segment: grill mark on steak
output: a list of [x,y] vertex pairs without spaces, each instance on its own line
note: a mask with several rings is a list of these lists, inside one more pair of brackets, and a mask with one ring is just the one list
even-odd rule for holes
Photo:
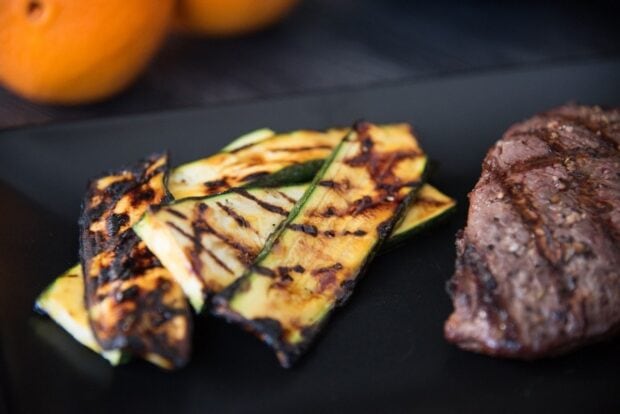
[[564,121],[570,122],[574,124],[582,127],[593,133],[592,134],[598,139],[600,143],[606,147],[614,150],[618,153],[620,151],[619,144],[612,138],[608,135],[604,129],[598,127],[594,123],[587,119],[582,118],[577,116],[573,116],[559,112],[555,111],[548,114],[547,116]]
[[511,315],[507,310],[502,298],[496,292],[498,288],[498,284],[486,263],[486,258],[465,237],[465,247],[463,255],[459,257],[460,261],[457,266],[461,266],[471,272],[478,287],[478,304],[482,303],[487,318],[493,321],[494,325],[504,332],[505,344],[511,348],[519,348],[518,340],[519,336],[517,327]]

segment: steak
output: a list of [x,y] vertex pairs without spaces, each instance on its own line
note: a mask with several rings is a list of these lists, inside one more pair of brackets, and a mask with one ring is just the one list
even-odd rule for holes
[[457,234],[456,272],[447,286],[455,309],[445,324],[445,338],[464,349],[496,356],[530,359],[561,353],[586,343],[612,335],[620,325],[620,109],[604,110],[598,107],[565,105],[512,126],[488,152],[483,163],[481,177],[469,196],[470,205],[466,227]]

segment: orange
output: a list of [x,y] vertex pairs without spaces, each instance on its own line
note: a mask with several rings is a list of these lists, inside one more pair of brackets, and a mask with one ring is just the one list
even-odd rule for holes
[[264,28],[278,21],[291,11],[297,0],[179,0],[176,17],[177,25],[183,30],[195,33],[220,37],[241,35]]
[[75,104],[100,100],[118,92],[127,86],[139,75],[158,48],[165,35],[174,11],[174,0],[0,0],[0,80],[6,87],[23,96],[39,102],[62,104]]

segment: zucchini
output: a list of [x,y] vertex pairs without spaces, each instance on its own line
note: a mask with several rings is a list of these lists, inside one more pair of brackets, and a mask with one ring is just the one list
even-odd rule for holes
[[345,302],[366,265],[388,236],[422,183],[427,159],[408,126],[403,124],[380,127],[362,122],[355,125],[353,129],[336,147],[304,194],[284,221],[269,238],[252,266],[230,286],[213,298],[214,313],[251,331],[274,349],[282,366],[289,367],[305,351],[336,306]]
[[124,360],[122,352],[118,349],[103,351],[96,340],[90,326],[84,302],[84,281],[81,266],[77,264],[56,278],[52,284],[37,298],[35,306],[38,311],[47,315],[83,345],[100,354],[113,365],[117,365]]
[[[136,232],[182,287],[196,312],[201,312],[206,301],[241,276],[249,262],[253,261],[264,245],[268,237],[281,222],[307,189],[307,184],[272,188],[253,188],[243,192],[235,191],[203,198],[191,198],[177,201],[163,207],[148,211],[134,227]],[[453,199],[426,183],[421,188],[415,201],[406,213],[404,218],[394,230],[387,243],[390,247],[413,235],[422,227],[447,213],[455,204]],[[211,233],[196,235],[200,228],[197,219],[211,228]]]
[[189,357],[191,317],[182,289],[133,231],[132,227],[149,207],[165,202],[167,198],[164,181],[167,170],[167,155],[155,154],[131,168],[126,168],[91,181],[84,200],[80,220],[80,255],[82,264],[86,307],[90,324],[99,346],[105,351],[120,349],[136,354],[161,367],[171,369],[184,365]]
[[346,133],[347,129],[331,129],[325,132],[302,130],[277,135],[269,130],[259,130],[237,139],[215,155],[179,166],[172,171],[167,182],[168,190],[176,200],[189,197],[202,197],[224,192],[230,188],[251,185],[257,187],[273,186],[307,182],[313,178],[324,160]]
[[446,217],[455,210],[456,205],[456,201],[429,184],[424,184],[420,189],[414,201],[406,212],[401,222],[397,225],[384,246],[383,250],[388,250],[397,246],[405,240],[424,230],[429,226]]

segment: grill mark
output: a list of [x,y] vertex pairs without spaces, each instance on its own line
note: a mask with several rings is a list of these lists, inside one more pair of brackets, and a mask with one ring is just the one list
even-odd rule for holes
[[279,275],[281,280],[286,282],[291,281],[294,279],[290,276],[290,272],[303,273],[305,272],[305,268],[298,264],[294,266],[281,266],[277,268],[277,272]]
[[418,180],[416,181],[410,181],[402,183],[396,182],[398,183],[377,183],[376,188],[387,193],[387,197],[397,192],[401,189],[406,187],[414,188],[422,183]]
[[292,204],[296,204],[297,202],[298,201],[289,196],[285,193],[281,191],[277,190],[276,192],[281,196]]
[[[194,235],[194,244],[195,248],[201,249],[207,253],[218,265],[230,274],[234,274],[234,272],[213,252],[211,250],[204,247],[201,242],[201,236],[203,229],[203,225],[207,223],[202,220],[195,220],[192,224],[192,228]],[[215,233],[213,229],[207,224],[208,228],[212,231],[209,232],[222,240],[228,245],[238,250],[238,243],[231,244],[228,239],[224,240],[219,234]],[[243,255],[240,259],[245,262],[245,252],[242,252]]]
[[260,172],[255,172],[248,175],[240,179],[240,182],[244,182],[242,183],[253,181],[266,176],[270,175],[270,173],[265,171],[258,171]]
[[598,128],[594,123],[587,119],[577,116],[573,116],[565,114],[559,113],[553,113],[550,115],[552,118],[559,118],[560,121],[571,122],[582,127],[587,130],[591,132],[597,139],[600,143],[606,147],[614,150],[618,153],[620,151],[619,144],[612,138],[607,134],[603,128]]
[[253,201],[262,208],[268,211],[287,217],[289,212],[280,207],[261,200],[257,198],[251,194],[246,190],[242,188],[234,188],[230,190],[244,197]]
[[287,225],[287,229],[288,228],[294,231],[299,231],[309,235],[315,238],[318,234],[318,230],[316,226],[309,224],[305,224],[301,223],[301,224],[292,223]]
[[360,140],[360,153],[357,155],[346,160],[345,159],[345,163],[353,167],[357,167],[365,165],[369,163],[372,157],[372,151],[374,143],[370,137],[365,137]]
[[107,236],[111,238],[116,235],[119,231],[121,227],[122,227],[129,222],[129,215],[125,213],[118,214],[113,212],[106,220],[106,224]]
[[337,280],[336,275],[339,270],[344,269],[341,263],[338,262],[333,265],[321,268],[316,269],[312,271],[312,275],[318,278],[318,292],[320,293],[324,291],[329,287],[333,285]]
[[319,149],[332,150],[333,146],[325,144],[321,144],[313,146],[290,147],[274,148],[269,151],[273,152],[301,152],[315,150]]
[[247,247],[235,240],[217,231],[205,220],[201,216],[208,208],[207,204],[201,203],[197,205],[197,210],[195,214],[195,219],[192,226],[195,234],[198,235],[202,233],[211,234],[238,252],[238,257],[244,264],[248,265],[255,259],[255,254]]
[[183,220],[187,220],[188,218],[186,215],[173,208],[170,207],[165,209],[166,212],[178,218]]
[[415,199],[415,205],[421,206],[422,205],[430,207],[442,207],[447,205],[451,203],[450,202],[449,200],[445,201],[441,201],[439,200],[422,197],[419,197]]
[[187,232],[174,223],[169,221],[164,222],[193,243],[193,250],[189,250],[190,261],[195,272],[205,285],[206,281],[202,275],[203,264],[199,257],[198,252],[204,252],[216,262],[219,266],[230,274],[235,274],[215,253],[205,247],[201,242],[199,234],[197,234],[195,230],[193,235]]
[[263,266],[257,265],[252,266],[252,268],[254,272],[264,276],[267,276],[271,278],[275,278],[277,276],[276,272],[269,268]]
[[[571,150],[564,148],[561,144],[561,134],[562,130],[552,130],[548,128],[544,129],[531,130],[533,134],[550,147],[551,155],[547,158],[555,157],[556,160],[563,163],[563,167],[571,178],[571,188],[575,191],[579,201],[579,205],[584,207],[589,213],[590,218],[611,243],[617,243],[619,238],[616,232],[610,230],[614,228],[609,217],[605,218],[602,215],[606,213],[600,211],[599,205],[604,205],[610,207],[608,202],[599,198],[596,194],[595,188],[596,184],[590,180],[581,168],[577,169],[570,169],[565,165],[568,160],[575,160],[582,157],[587,158],[600,157],[600,151],[591,151],[587,149],[577,149]],[[603,157],[608,156],[609,158],[610,154],[603,154]],[[557,138],[551,136],[555,134]]]
[[613,210],[613,206],[606,201],[599,198],[595,190],[596,184],[585,175],[582,171],[577,172],[568,172],[573,180],[573,186],[577,194],[580,206],[583,206],[589,212],[588,216],[594,223],[598,227],[600,231],[608,240],[614,244],[620,244],[620,236],[615,229],[608,212]]
[[155,191],[151,188],[147,184],[145,189],[141,189],[141,191],[137,191],[130,193],[130,197],[131,201],[130,202],[133,207],[137,207],[144,202],[148,202],[152,201],[155,197]]
[[325,210],[321,215],[325,217],[331,217],[337,215],[337,212],[333,206],[328,206]]
[[[497,292],[497,282],[488,267],[487,261],[486,257],[479,252],[472,243],[465,239],[465,246],[463,254],[457,256],[457,269],[471,274],[474,281],[478,287],[476,290],[478,298],[477,303],[482,305],[492,323],[492,326],[499,328],[503,336],[504,346],[510,348],[519,347],[519,332],[514,319],[509,312],[504,300]],[[505,329],[501,329],[502,323]]]
[[229,186],[226,180],[227,179],[219,179],[217,180],[207,181],[202,184],[210,191],[214,191],[219,189],[228,188]]
[[361,237],[366,235],[367,233],[366,231],[359,229],[358,230],[352,231],[348,231],[348,230],[343,232],[343,235],[348,236],[346,235],[351,235],[357,237]]
[[350,208],[350,215],[355,216],[363,212],[368,209],[374,208],[379,204],[374,202],[370,196],[366,195],[361,198],[356,200],[355,200]]
[[496,179],[502,189],[510,198],[511,204],[527,228],[529,233],[534,235],[535,245],[540,256],[544,258],[556,274],[557,273],[561,256],[552,251],[551,244],[555,242],[551,236],[551,232],[546,224],[542,221],[541,216],[533,207],[533,200],[525,192],[522,184],[509,184],[506,177],[496,177]]
[[339,184],[332,180],[323,180],[321,181],[320,181],[316,184],[319,186],[330,188],[337,188]]
[[333,265],[316,269],[311,272],[314,275],[318,275],[322,273],[330,272],[339,270],[343,269],[343,265],[338,262],[334,264]]
[[249,222],[243,217],[237,213],[234,209],[219,202],[215,202],[224,212],[235,220],[240,227],[247,228],[251,228],[251,226]]

